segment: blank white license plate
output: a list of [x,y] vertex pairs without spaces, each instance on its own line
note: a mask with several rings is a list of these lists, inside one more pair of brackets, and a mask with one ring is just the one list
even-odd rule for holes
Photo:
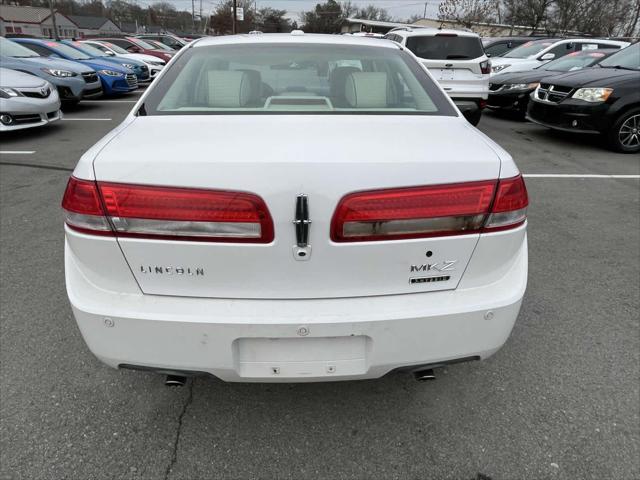
[[453,80],[455,75],[453,69],[441,69],[440,72],[439,76],[439,80]]
[[357,375],[366,373],[367,367],[366,354],[367,336],[349,336],[345,337],[296,338],[242,338],[237,340],[236,358],[237,362],[236,367],[240,376],[250,378],[289,378]]

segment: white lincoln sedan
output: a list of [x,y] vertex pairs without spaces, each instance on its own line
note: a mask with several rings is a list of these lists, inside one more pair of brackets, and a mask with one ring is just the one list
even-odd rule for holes
[[64,193],[66,287],[77,323],[90,350],[108,366],[155,371],[180,384],[188,375],[209,374],[226,381],[259,382],[301,382],[376,378],[395,370],[413,372],[418,379],[432,378],[434,366],[488,358],[506,342],[517,317],[527,282],[526,187],[510,155],[470,125],[416,57],[396,43],[378,39],[298,34],[251,35],[200,39],[183,48],[141,98],[124,122],[82,156]]

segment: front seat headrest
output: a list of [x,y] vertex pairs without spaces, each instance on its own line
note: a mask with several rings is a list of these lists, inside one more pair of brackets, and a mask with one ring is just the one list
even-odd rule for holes
[[388,77],[386,72],[352,72],[347,78],[345,86],[345,97],[349,105],[354,108],[380,108],[388,106]]
[[252,91],[252,83],[247,73],[240,71],[233,71],[213,70],[207,72],[208,77],[208,102],[209,106],[223,108],[244,107],[255,96]]

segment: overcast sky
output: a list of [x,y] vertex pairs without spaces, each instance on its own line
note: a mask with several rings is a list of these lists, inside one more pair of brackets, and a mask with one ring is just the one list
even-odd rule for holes
[[[361,6],[372,5],[384,8],[395,18],[403,20],[415,14],[423,15],[425,7],[425,1],[409,0],[351,0],[352,4]],[[288,11],[288,17],[298,20],[301,12],[313,9],[317,3],[324,3],[325,0],[257,0],[257,8],[271,7]],[[222,0],[194,0],[196,12],[198,12],[200,7],[200,1],[202,1],[202,8],[205,15],[213,9]],[[433,17],[437,15],[437,9],[441,0],[427,0],[427,17]],[[191,10],[191,4],[192,0],[168,0],[172,3],[180,10]],[[137,0],[137,3],[144,6],[152,5],[155,0]]]

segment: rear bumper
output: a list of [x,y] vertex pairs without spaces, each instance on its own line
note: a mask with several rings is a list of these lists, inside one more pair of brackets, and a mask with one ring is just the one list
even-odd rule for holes
[[[89,278],[100,279],[84,272],[84,265],[66,241],[65,262],[67,291],[78,326],[90,350],[108,366],[132,365],[156,369],[205,372],[226,381],[255,382],[311,382],[378,378],[395,369],[414,365],[435,364],[466,357],[487,358],[498,350],[508,338],[519,311],[527,280],[527,245],[522,226],[522,243],[513,259],[497,281],[484,285],[462,282],[457,290],[415,294],[351,298],[294,300],[248,300],[192,298],[136,294],[134,283],[126,287],[130,293],[119,293],[97,287]],[[491,260],[487,258],[477,258],[475,269],[482,270]],[[102,255],[105,262],[111,262],[106,249]],[[121,253],[114,250],[114,259]]]

